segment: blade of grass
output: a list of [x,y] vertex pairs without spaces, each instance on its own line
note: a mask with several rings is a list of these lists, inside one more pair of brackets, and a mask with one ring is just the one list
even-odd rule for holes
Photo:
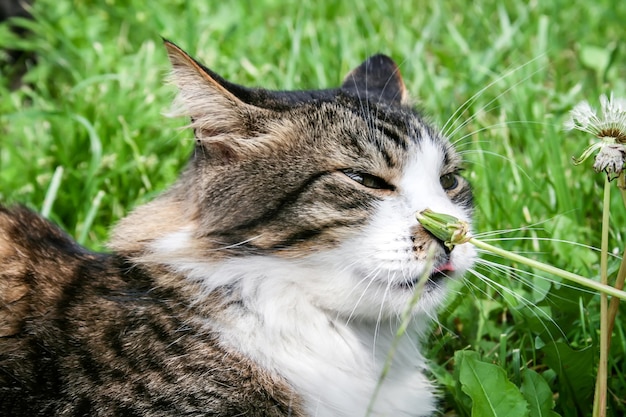
[[92,225],[105,193],[103,190],[99,190],[94,199],[91,205],[84,222],[83,223],[80,234],[77,240],[79,244],[84,244],[85,241]]
[[64,170],[62,166],[57,166],[53,175],[49,186],[46,193],[41,211],[41,215],[46,218],[49,218],[51,211],[59,189],[63,174]]
[[374,411],[374,405],[383,383],[390,369],[400,340],[407,330],[413,316],[413,312],[415,307],[422,295],[425,285],[428,280],[429,274],[434,265],[435,253],[435,245],[430,245],[425,262],[424,271],[418,281],[413,291],[413,295],[403,312],[400,318],[400,325],[393,340],[385,361],[381,374],[378,379],[377,383],[367,408],[366,417],[371,415]]

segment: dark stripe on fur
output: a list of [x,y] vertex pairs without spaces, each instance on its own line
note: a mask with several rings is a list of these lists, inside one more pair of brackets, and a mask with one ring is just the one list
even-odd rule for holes
[[381,132],[389,139],[395,144],[400,147],[404,151],[406,151],[408,147],[407,138],[407,132],[402,132],[398,130],[397,126],[392,125],[380,121],[376,121],[375,128]]
[[[276,250],[288,248],[292,246],[318,238],[330,231],[333,231],[342,228],[353,226],[359,224],[361,219],[355,220],[338,220],[317,226],[318,227],[307,229],[303,229],[293,233],[284,238],[279,242],[274,244],[269,250]],[[332,240],[332,233],[330,233],[331,237]]]
[[232,235],[238,235],[238,232],[246,230],[251,230],[257,227],[269,223],[277,217],[279,213],[286,209],[298,200],[298,196],[305,192],[322,177],[329,174],[328,172],[322,172],[312,175],[300,184],[300,186],[293,190],[285,194],[275,203],[273,207],[267,210],[258,216],[239,225],[229,229],[221,230],[217,235],[227,236]]

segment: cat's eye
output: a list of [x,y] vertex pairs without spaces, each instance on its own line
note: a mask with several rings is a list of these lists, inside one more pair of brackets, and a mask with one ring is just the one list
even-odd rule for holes
[[375,189],[389,190],[393,190],[396,188],[394,186],[388,183],[383,179],[379,177],[367,173],[359,172],[351,170],[343,170],[342,172],[351,179],[356,182],[368,188]]
[[440,178],[440,183],[443,189],[447,191],[449,191],[455,189],[458,185],[459,184],[458,177],[455,173],[447,173],[449,174],[442,175]]

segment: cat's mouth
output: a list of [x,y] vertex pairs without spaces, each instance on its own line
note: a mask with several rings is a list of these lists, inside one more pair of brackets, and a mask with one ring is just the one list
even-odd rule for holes
[[[455,272],[455,268],[450,262],[446,262],[434,268],[430,274],[426,283],[426,287],[431,285],[436,284],[445,279],[450,278],[451,274]],[[421,275],[413,278],[413,279],[398,283],[401,288],[410,289],[414,289],[418,282],[422,277]]]
[[436,283],[442,279],[450,277],[450,274],[454,272],[455,269],[450,262],[446,262],[446,263],[435,268],[429,277],[429,281]]

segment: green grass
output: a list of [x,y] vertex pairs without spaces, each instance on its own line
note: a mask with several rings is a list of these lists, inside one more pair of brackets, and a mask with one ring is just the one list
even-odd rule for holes
[[[591,171],[591,161],[575,168],[570,156],[580,154],[589,138],[561,129],[568,110],[582,98],[595,102],[599,94],[611,91],[626,97],[626,52],[619,42],[623,40],[626,2],[605,0],[595,2],[494,0],[432,2],[418,1],[311,2],[270,0],[225,2],[159,1],[99,1],[37,0],[33,12],[37,20],[16,22],[31,29],[33,35],[21,40],[0,25],[0,47],[19,47],[37,54],[17,90],[9,90],[9,67],[0,52],[0,201],[24,203],[40,211],[45,207],[51,218],[91,248],[102,249],[110,226],[135,205],[143,203],[170,184],[184,164],[193,144],[190,132],[178,129],[185,121],[163,118],[175,91],[162,83],[169,66],[160,36],[172,40],[218,72],[237,83],[275,88],[312,88],[337,86],[344,74],[370,54],[381,51],[394,57],[417,104],[441,127],[456,113],[447,130],[468,161],[466,174],[476,190],[476,231],[518,230],[500,236],[499,245],[582,275],[597,278],[600,253],[576,244],[600,247],[602,176]],[[556,412],[563,416],[589,415],[598,350],[599,298],[544,276],[524,275],[525,283],[507,270],[481,269],[486,278],[469,277],[450,300],[427,347],[443,394],[442,407],[461,416],[470,415],[472,385],[462,378],[461,364],[495,364],[512,384],[528,388],[525,370],[535,370],[554,394]],[[626,329],[622,307],[614,333],[609,372],[609,416],[626,414]],[[610,245],[618,255],[624,248],[626,213],[614,192]],[[485,281],[500,283],[510,294]],[[612,259],[609,268],[614,271],[619,260]],[[488,390],[500,389],[483,382]]]

